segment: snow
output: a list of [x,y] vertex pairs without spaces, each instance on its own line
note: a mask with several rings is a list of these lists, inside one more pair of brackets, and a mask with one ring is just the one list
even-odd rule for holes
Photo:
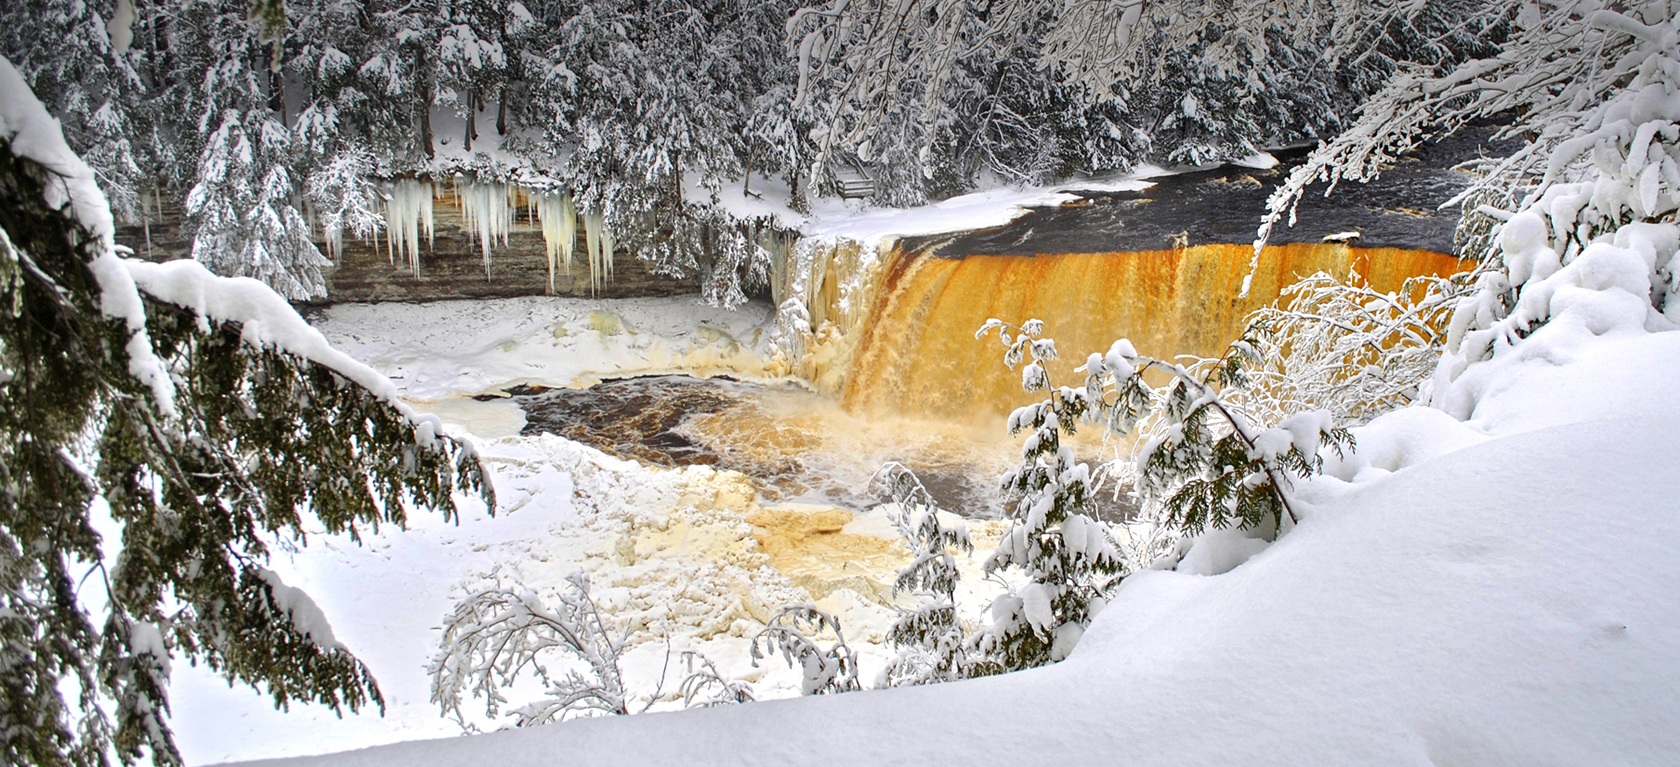
[[334,650],[343,649],[343,645],[339,643],[325,614],[307,593],[300,589],[286,585],[279,574],[267,568],[257,568],[257,574],[270,588],[275,604],[296,632],[306,637],[315,645],[324,650]]
[[217,277],[196,261],[183,259],[162,263],[154,263],[125,259],[118,262],[135,285],[157,299],[189,309],[199,315],[201,328],[208,329],[210,320],[241,323],[241,341],[255,346],[280,350],[328,367],[394,406],[415,425],[418,438],[425,444],[440,432],[441,421],[432,416],[419,414],[401,400],[396,387],[384,375],[332,346],[321,333],[302,319],[287,301],[262,282],[249,278]]
[[497,391],[522,383],[547,387],[586,386],[605,378],[661,373],[728,374],[749,379],[770,377],[761,358],[765,341],[762,327],[772,318],[769,306],[753,303],[732,312],[704,305],[692,296],[605,301],[564,297],[532,297],[477,301],[448,301],[423,304],[340,304],[324,309],[317,325],[337,348],[388,376],[409,400],[429,403]]
[[[558,752],[595,764],[784,762],[877,765],[962,761],[983,764],[1033,763],[1053,754],[1060,764],[1171,764],[1653,764],[1666,762],[1680,743],[1668,717],[1680,679],[1680,596],[1674,593],[1680,530],[1668,477],[1680,454],[1672,420],[1624,410],[1565,425],[1468,437],[1438,416],[1410,409],[1372,423],[1361,434],[1393,436],[1388,450],[1412,456],[1352,483],[1331,476],[1304,485],[1304,522],[1279,542],[1221,576],[1146,570],[1122,585],[1066,662],[1041,670],[943,685],[771,702],[682,713],[586,720],[525,731],[412,743],[289,762],[293,765],[548,764]],[[1551,386],[1546,407],[1563,417],[1575,410],[1570,390]],[[1421,443],[1451,446],[1430,454]]]
[[137,19],[137,13],[132,0],[117,0],[115,12],[107,24],[107,32],[111,40],[112,52],[119,57],[125,55],[132,44],[133,36],[132,26]]
[[100,288],[101,312],[107,317],[124,321],[131,335],[125,348],[129,357],[129,372],[149,388],[164,415],[175,415],[174,386],[166,366],[155,355],[146,330],[143,303],[114,245],[114,222],[107,198],[97,185],[94,172],[65,143],[60,124],[36,98],[12,63],[0,56],[0,134],[6,137],[14,154],[36,161],[55,177],[45,185],[48,205],[67,210],[95,239],[95,255],[88,265]]

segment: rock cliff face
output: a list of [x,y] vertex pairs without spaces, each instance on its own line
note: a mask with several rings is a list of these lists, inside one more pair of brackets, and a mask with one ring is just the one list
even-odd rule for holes
[[[452,199],[440,198],[434,202],[436,235],[430,244],[422,243],[419,276],[405,267],[400,252],[393,265],[383,234],[376,243],[346,238],[342,256],[328,274],[328,295],[324,303],[493,298],[548,294],[548,266],[542,232],[525,207],[519,207],[506,244],[492,247],[488,279],[479,241],[465,227],[461,209]],[[146,226],[119,227],[117,241],[133,249],[138,257],[159,261],[190,257],[190,240],[184,235],[180,207],[164,204],[161,219]],[[594,294],[604,297],[660,296],[698,292],[694,282],[648,272],[649,264],[621,250],[615,254],[613,277]],[[554,294],[571,296],[591,296],[588,271],[583,258],[585,243],[580,231],[571,275],[562,269],[555,274]]]

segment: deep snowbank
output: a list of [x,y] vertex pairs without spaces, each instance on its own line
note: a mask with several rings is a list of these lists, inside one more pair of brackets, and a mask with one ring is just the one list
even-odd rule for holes
[[[1129,579],[1068,661],[1047,669],[946,685],[761,703],[724,709],[581,721],[524,731],[402,744],[289,762],[294,765],[827,763],[868,765],[937,763],[1318,764],[1658,764],[1680,751],[1680,734],[1670,714],[1680,695],[1680,508],[1671,477],[1680,457],[1675,407],[1670,403],[1640,417],[1632,413],[1490,438],[1448,420],[1405,412],[1368,428],[1367,465],[1354,484],[1326,477],[1301,490],[1310,512],[1301,526],[1239,568],[1215,577],[1149,571]],[[1553,412],[1567,412],[1567,388],[1551,388]],[[1643,340],[1661,358],[1668,339],[1661,334]]]

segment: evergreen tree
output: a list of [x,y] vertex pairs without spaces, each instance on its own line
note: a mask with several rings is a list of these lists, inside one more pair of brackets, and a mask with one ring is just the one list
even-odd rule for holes
[[1104,602],[1107,591],[1123,577],[1123,566],[1104,525],[1095,518],[1089,466],[1075,460],[1072,449],[1062,443],[1062,435],[1074,433],[1080,420],[1090,417],[1092,401],[1084,390],[1051,387],[1043,363],[1057,357],[1053,340],[1039,337],[1043,325],[1035,319],[1016,326],[992,319],[976,333],[977,338],[995,330],[1006,347],[1004,362],[1012,369],[1021,363],[1024,390],[1050,392],[1043,401],[1017,409],[1008,420],[1010,434],[1030,430],[1022,445],[1022,463],[1003,477],[1007,516],[1011,524],[984,565],[988,573],[1011,569],[1022,570],[1026,583],[994,601],[990,609],[992,620],[979,639],[978,648],[996,671],[1011,671],[1043,665],[1066,658]]
[[292,201],[300,192],[292,180],[289,157],[293,152],[293,134],[261,108],[242,113],[231,109],[224,112],[200,159],[197,182],[186,198],[185,212],[195,231],[192,249],[193,257],[219,275],[257,278],[291,300],[305,300],[325,296],[325,279],[321,270],[332,264],[314,245],[310,226]]
[[[124,261],[113,252],[111,214],[90,170],[75,157],[15,69],[0,59],[0,403],[0,761],[10,764],[104,764],[112,752],[126,764],[149,754],[158,765],[181,762],[167,724],[167,683],[172,657],[205,663],[228,678],[266,689],[277,705],[310,700],[338,709],[384,704],[377,685],[362,663],[335,641],[308,598],[263,567],[275,535],[300,539],[307,519],[338,535],[404,522],[410,504],[455,515],[455,490],[478,490],[494,502],[472,450],[438,434],[438,423],[412,415],[375,373],[332,351],[278,296],[245,283],[223,282],[190,263],[168,267]],[[122,533],[116,556],[108,561],[90,518],[95,498],[103,498]],[[98,628],[77,594],[84,581],[107,590],[107,612]]]
[[941,510],[914,473],[901,464],[889,463],[878,471],[872,483],[883,490],[892,503],[888,511],[889,519],[911,550],[912,562],[897,572],[892,594],[911,593],[923,600],[913,609],[903,610],[888,632],[888,639],[899,651],[882,672],[880,686],[900,686],[951,681],[975,675],[969,639],[957,615],[955,593],[960,577],[951,549],[969,553],[974,549],[965,526],[946,524],[940,517]]

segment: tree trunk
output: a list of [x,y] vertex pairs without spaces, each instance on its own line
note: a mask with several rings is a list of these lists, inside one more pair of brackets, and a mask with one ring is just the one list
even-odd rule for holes
[[501,90],[496,128],[499,135],[505,136],[507,131],[506,121],[507,119],[507,102],[509,94],[509,86],[504,85]]
[[276,68],[271,68],[270,79],[270,94],[269,105],[272,110],[279,115],[282,125],[288,124],[287,108],[285,100],[284,87],[284,80],[282,72]]
[[464,145],[464,151],[472,152],[472,142],[476,135],[476,113],[477,101],[476,92],[469,90],[467,94],[466,105],[468,113],[466,123]]

